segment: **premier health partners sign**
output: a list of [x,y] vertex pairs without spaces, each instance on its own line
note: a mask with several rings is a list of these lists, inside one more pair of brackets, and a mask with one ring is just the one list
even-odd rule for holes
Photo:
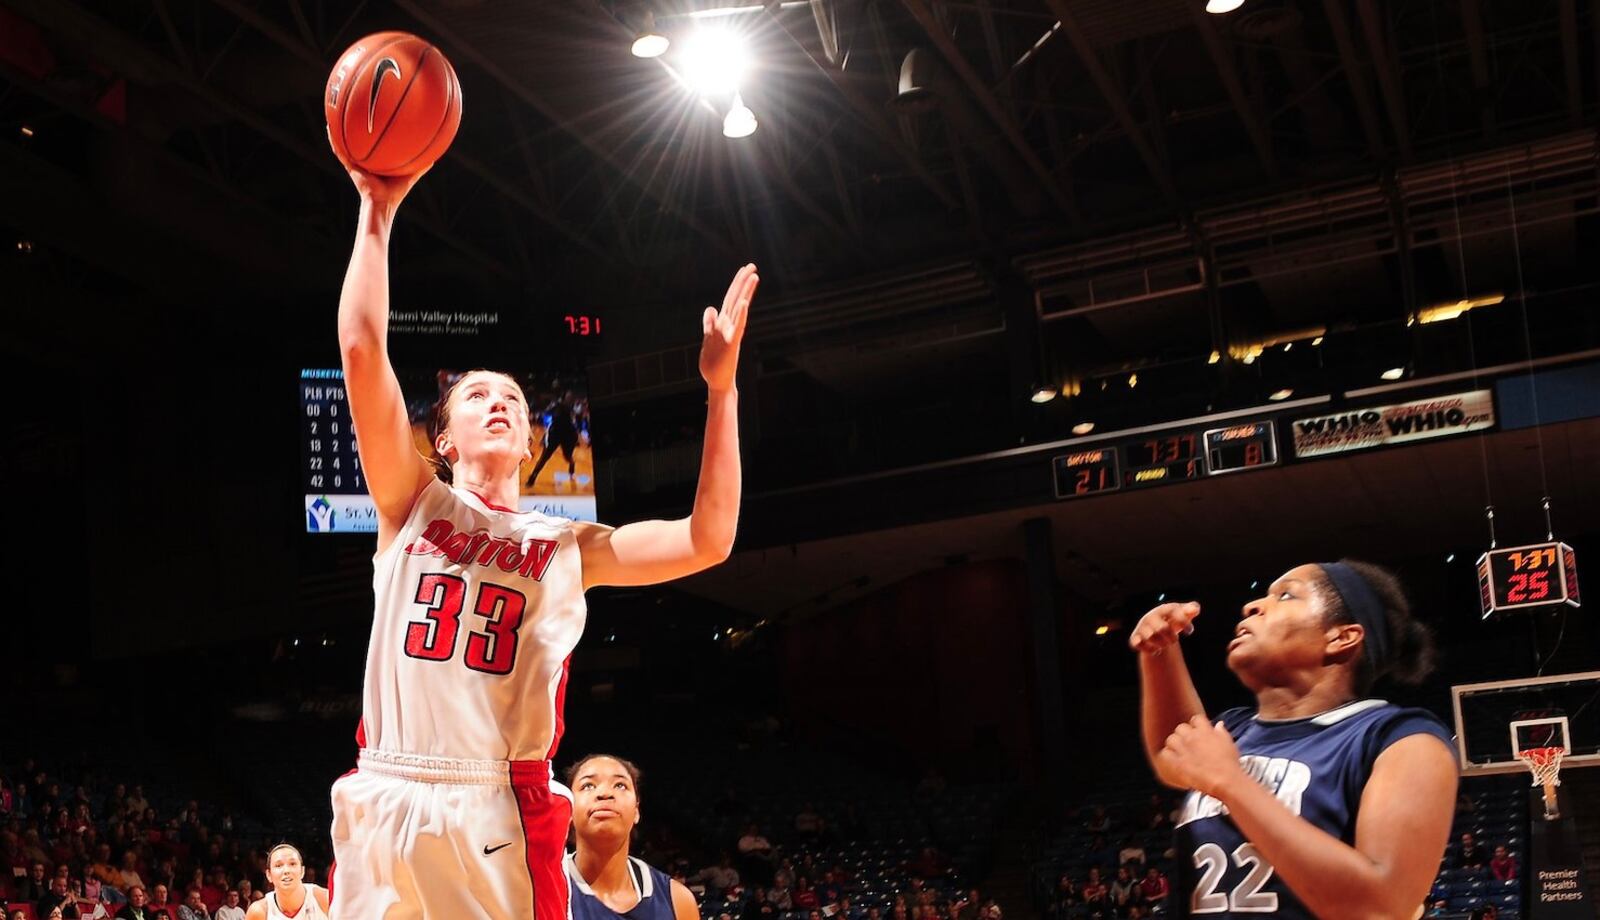
[[1493,428],[1495,421],[1492,392],[1486,389],[1435,397],[1392,405],[1364,408],[1292,421],[1293,448],[1296,457],[1308,458],[1433,439]]

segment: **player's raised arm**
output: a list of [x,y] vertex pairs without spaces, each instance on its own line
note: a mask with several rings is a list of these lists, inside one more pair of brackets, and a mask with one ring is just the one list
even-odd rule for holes
[[1179,642],[1180,636],[1191,629],[1190,623],[1201,612],[1198,603],[1166,603],[1154,608],[1141,618],[1130,637],[1130,646],[1138,655],[1141,689],[1141,716],[1142,736],[1148,758],[1158,777],[1172,785],[1172,780],[1162,775],[1158,757],[1169,736],[1180,725],[1205,712],[1189,672]]
[[404,523],[416,499],[432,474],[430,466],[414,447],[404,398],[387,352],[389,309],[388,243],[397,207],[420,175],[398,178],[379,177],[351,168],[350,173],[360,195],[361,203],[354,247],[340,297],[338,333],[348,399],[367,488],[374,501],[379,519],[378,551],[384,550]]
[[1169,778],[1226,804],[1229,815],[1249,844],[1315,916],[1383,920],[1411,920],[1418,914],[1448,842],[1458,777],[1453,753],[1439,737],[1416,733],[1393,743],[1378,756],[1359,800],[1353,846],[1299,816],[1258,780],[1241,769],[1239,751],[1227,730],[1200,717],[1178,728],[1169,739],[1162,755]]
[[749,307],[760,281],[754,264],[741,267],[727,290],[721,311],[708,306],[703,315],[703,338],[699,367],[708,388],[708,412],[699,481],[691,514],[682,520],[637,522],[614,528],[593,524],[578,524],[586,588],[598,585],[637,585],[664,582],[700,571],[726,559],[732,549],[739,513],[742,475],[738,445],[736,367]]

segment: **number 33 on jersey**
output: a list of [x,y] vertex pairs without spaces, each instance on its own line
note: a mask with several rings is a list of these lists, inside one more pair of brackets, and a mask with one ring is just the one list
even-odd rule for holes
[[477,760],[541,760],[553,757],[560,738],[568,661],[586,622],[580,554],[570,520],[491,507],[472,493],[435,480],[426,487],[394,542],[375,561],[374,587],[378,602],[368,656],[363,729],[365,747]]

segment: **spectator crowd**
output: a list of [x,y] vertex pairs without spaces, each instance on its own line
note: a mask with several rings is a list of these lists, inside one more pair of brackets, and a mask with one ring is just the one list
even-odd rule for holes
[[[139,784],[105,781],[97,776],[64,777],[30,760],[0,772],[0,897],[6,920],[100,920],[242,920],[250,903],[263,897],[267,857],[260,841],[244,841],[230,809],[203,809],[197,800],[173,801],[167,811]],[[306,882],[317,882],[317,870],[307,865]]]

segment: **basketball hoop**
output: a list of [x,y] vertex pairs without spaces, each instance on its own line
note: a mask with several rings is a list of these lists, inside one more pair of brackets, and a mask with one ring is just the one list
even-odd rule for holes
[[1564,748],[1551,746],[1524,749],[1516,753],[1518,757],[1526,762],[1533,776],[1532,787],[1543,787],[1546,820],[1550,820],[1559,817],[1555,787],[1560,785],[1559,773],[1565,752]]

